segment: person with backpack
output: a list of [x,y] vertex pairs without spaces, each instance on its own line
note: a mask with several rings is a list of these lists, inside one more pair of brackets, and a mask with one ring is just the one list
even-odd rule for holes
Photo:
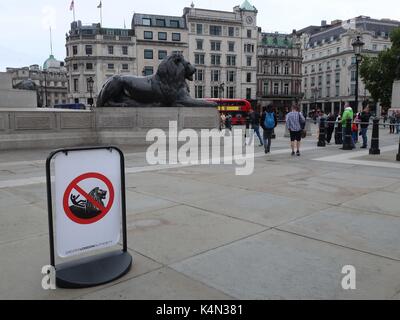
[[273,109],[273,107],[271,104],[263,108],[263,113],[261,119],[261,125],[263,129],[263,134],[264,144],[265,154],[266,154],[270,153],[271,143],[273,130],[277,125],[277,117]]
[[259,129],[260,129],[260,116],[259,112],[255,112],[252,108],[249,113],[251,129],[254,131],[254,134],[252,131],[250,135],[250,140],[249,144],[252,140],[255,132],[255,134],[256,134],[260,142],[260,145],[258,146],[263,146],[263,140],[261,137]]
[[[302,136],[302,132],[304,128],[306,122],[304,116],[299,111],[299,106],[295,104],[292,107],[292,111],[286,115],[286,126],[290,133],[291,147],[292,151],[291,155],[294,156],[295,154],[300,157],[300,144]],[[297,149],[296,153],[294,152],[295,148]]]

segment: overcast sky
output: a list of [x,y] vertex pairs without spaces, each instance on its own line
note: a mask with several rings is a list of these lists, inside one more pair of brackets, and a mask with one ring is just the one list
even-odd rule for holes
[[[4,71],[6,67],[20,67],[35,64],[43,65],[44,60],[50,55],[49,24],[53,27],[53,49],[55,57],[60,60],[65,59],[65,35],[74,17],[69,9],[71,0],[1,0],[0,5],[0,71]],[[258,10],[258,26],[262,27],[263,31],[271,31],[290,32],[294,29],[300,29],[311,24],[318,24],[323,20],[349,19],[356,16],[365,15],[375,18],[387,18],[400,20],[400,0],[394,0],[253,0],[249,0]],[[170,1],[160,0],[102,0],[103,6],[103,26],[123,28],[125,19],[127,28],[130,28],[133,12],[182,16],[183,8],[190,6],[192,0],[174,0]],[[96,8],[101,0],[75,0],[76,19],[86,24],[99,22],[99,9]],[[231,11],[236,4],[240,4],[245,0],[194,0],[195,7],[200,8]]]

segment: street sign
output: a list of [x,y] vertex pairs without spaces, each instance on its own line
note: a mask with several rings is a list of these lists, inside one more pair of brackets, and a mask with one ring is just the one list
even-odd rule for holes
[[[57,285],[63,287],[83,287],[96,285],[114,280],[129,270],[132,260],[131,256],[127,252],[126,229],[124,157],[122,151],[114,147],[95,147],[91,148],[80,148],[57,150],[49,155],[46,165],[49,216],[51,263],[56,269],[56,275]],[[72,263],[55,265],[55,254],[60,258],[67,258],[93,252],[118,245],[122,233],[123,251],[109,252],[104,255],[94,255],[89,259],[81,260],[77,259]],[[54,205],[52,198],[51,164],[54,164]],[[53,207],[55,223],[53,227]],[[54,233],[56,240],[54,245]]]

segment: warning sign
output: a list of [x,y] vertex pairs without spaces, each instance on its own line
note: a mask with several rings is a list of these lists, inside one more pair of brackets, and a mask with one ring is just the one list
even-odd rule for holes
[[121,226],[121,161],[119,153],[114,150],[100,149],[92,150],[78,150],[65,153],[59,153],[54,157],[55,177],[55,201],[56,239],[57,253],[61,258],[115,245],[120,240]]
[[[79,176],[72,181],[68,186],[64,194],[63,204],[66,215],[73,221],[80,224],[89,224],[94,223],[100,220],[109,212],[114,200],[114,189],[110,180],[100,173],[86,173]],[[78,185],[83,183],[87,180],[91,180],[90,187],[89,189],[85,190]]]

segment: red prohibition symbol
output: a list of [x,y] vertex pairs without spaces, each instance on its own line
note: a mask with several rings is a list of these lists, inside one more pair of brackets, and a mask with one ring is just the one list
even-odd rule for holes
[[[63,198],[63,205],[66,215],[73,221],[79,224],[92,224],[102,219],[110,210],[114,201],[114,189],[110,179],[99,173],[91,172],[80,175],[71,182],[66,189]],[[105,184],[108,190],[102,190],[100,186],[96,186],[91,190],[85,191],[77,184],[87,179],[95,179],[99,180]],[[108,192],[109,198],[107,205],[103,204]],[[72,205],[69,204],[71,200]]]

